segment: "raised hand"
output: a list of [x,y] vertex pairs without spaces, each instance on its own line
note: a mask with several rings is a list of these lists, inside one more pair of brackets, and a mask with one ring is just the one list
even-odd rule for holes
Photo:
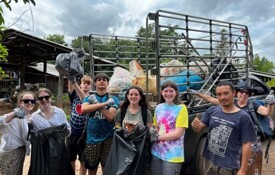
[[20,119],[21,119],[25,118],[26,114],[26,111],[22,108],[15,108],[14,111],[14,117]]
[[71,75],[67,77],[72,84],[76,83],[76,77],[77,76]]
[[269,95],[265,98],[265,102],[270,105],[273,105],[275,103],[275,99],[274,95]]
[[89,100],[90,104],[94,104],[98,103],[97,99],[95,94],[93,94],[89,96]]

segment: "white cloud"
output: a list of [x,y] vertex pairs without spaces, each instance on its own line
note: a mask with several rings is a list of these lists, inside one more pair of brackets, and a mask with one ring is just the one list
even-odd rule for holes
[[[149,12],[155,12],[160,9],[172,11],[193,16],[197,16],[247,25],[249,29],[254,47],[254,53],[258,53],[262,56],[266,56],[269,59],[275,62],[274,53],[274,39],[275,17],[273,13],[275,10],[275,4],[274,0],[265,0],[261,1],[255,0],[245,0],[241,1],[237,0],[184,0],[180,1],[176,0],[90,0],[79,0],[75,1],[67,0],[49,0],[45,1],[36,1],[36,6],[26,5],[22,2],[16,3],[12,3],[12,12],[4,8],[4,15],[6,22],[6,27],[15,22],[20,15],[25,12],[21,19],[12,27],[22,31],[26,31],[34,36],[44,37],[50,34],[64,34],[67,41],[81,35],[88,35],[92,33],[113,34],[131,36],[135,36],[139,28],[145,26],[146,16]],[[31,6],[32,14],[28,10]]]

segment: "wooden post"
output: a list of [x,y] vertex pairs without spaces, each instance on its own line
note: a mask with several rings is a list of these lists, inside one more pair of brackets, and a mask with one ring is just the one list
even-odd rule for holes
[[63,94],[64,80],[63,75],[59,74],[58,88],[57,101],[57,106],[61,108],[63,107]]

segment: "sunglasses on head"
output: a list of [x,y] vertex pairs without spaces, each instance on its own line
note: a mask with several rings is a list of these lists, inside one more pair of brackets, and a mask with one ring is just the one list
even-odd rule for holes
[[25,102],[23,103],[25,104],[29,104],[31,101],[31,104],[35,104],[36,102],[36,100],[32,99],[22,99],[21,101]]
[[39,102],[40,101],[43,101],[44,98],[47,102],[51,96],[49,95],[46,96],[42,96],[38,97]]

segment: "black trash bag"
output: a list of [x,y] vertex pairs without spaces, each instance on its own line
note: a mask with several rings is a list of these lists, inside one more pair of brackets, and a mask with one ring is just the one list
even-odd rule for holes
[[146,161],[148,154],[146,146],[147,138],[149,133],[147,127],[137,127],[133,132],[129,133],[125,132],[125,130],[116,130],[113,137],[113,142],[109,153],[107,158],[106,163],[104,170],[104,175],[141,175],[145,174],[146,170]]
[[66,77],[72,76],[72,75],[76,77],[83,74],[83,69],[81,65],[81,61],[79,57],[77,55],[82,56],[82,55],[75,52],[70,52],[72,53],[65,53],[59,54],[56,58],[56,60],[55,67],[60,74]]
[[75,175],[75,174],[67,156],[67,150],[65,144],[65,138],[68,133],[66,124],[52,127],[37,131],[30,131],[31,139],[30,137],[31,147],[31,157],[30,166],[29,170],[28,175]]

